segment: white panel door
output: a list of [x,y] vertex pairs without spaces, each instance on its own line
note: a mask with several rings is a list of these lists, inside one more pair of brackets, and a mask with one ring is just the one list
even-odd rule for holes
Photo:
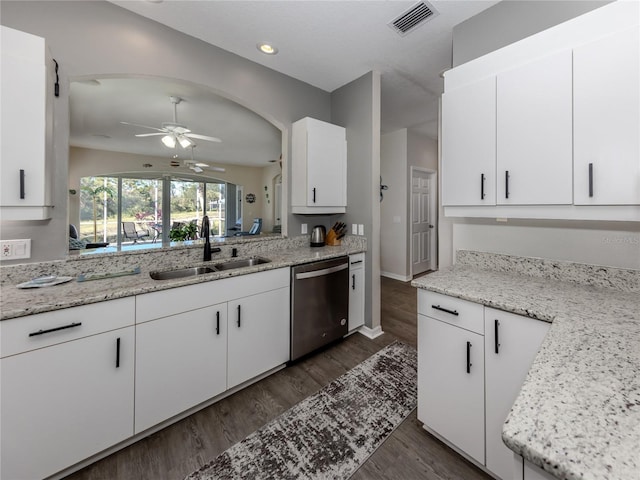
[[640,205],[640,27],[635,27],[574,49],[574,202],[581,205]]
[[485,349],[486,413],[486,467],[504,480],[509,480],[513,477],[514,461],[513,452],[505,446],[502,440],[502,426],[519,392],[528,371],[550,326],[550,323],[485,307]]
[[442,98],[442,205],[447,206],[495,205],[496,201],[495,179],[496,163],[496,77],[490,77],[470,85],[446,92]]
[[518,205],[541,204],[571,204],[573,199],[572,144],[572,60],[571,51],[567,50],[497,75],[497,203]]
[[418,419],[426,425],[480,463],[485,464],[484,398],[484,340],[482,335],[418,314]]
[[134,395],[134,327],[120,329],[0,359],[0,372],[2,380],[0,423],[2,441],[0,479],[33,479],[47,477],[103,450],[133,435]]
[[226,390],[227,358],[227,303],[220,304],[139,324],[136,331],[136,398],[135,433],[141,432],[167,419],[201,403],[221,393]]
[[411,275],[415,275],[426,271],[432,268],[431,261],[431,243],[435,232],[434,227],[431,221],[431,203],[430,178],[432,174],[423,171],[412,169],[411,180],[412,184],[411,191]]
[[228,364],[227,387],[231,388],[289,361],[290,339],[289,288],[287,287],[231,301],[228,304]]

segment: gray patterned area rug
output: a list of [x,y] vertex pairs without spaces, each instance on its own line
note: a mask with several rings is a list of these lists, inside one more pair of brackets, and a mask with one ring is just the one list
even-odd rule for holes
[[348,479],[417,406],[417,356],[414,348],[395,341],[355,367],[227,450],[195,472],[187,476],[185,480],[244,479]]

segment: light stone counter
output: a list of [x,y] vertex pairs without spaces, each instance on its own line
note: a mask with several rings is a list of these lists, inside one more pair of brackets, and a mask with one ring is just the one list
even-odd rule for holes
[[[365,238],[347,236],[342,246],[329,246],[314,248],[308,247],[308,237],[299,237],[292,239],[279,238],[263,242],[253,242],[223,247],[221,252],[212,254],[211,262],[202,262],[202,247],[177,248],[161,251],[148,250],[129,255],[120,254],[81,258],[76,257],[66,261],[46,262],[4,267],[0,269],[2,276],[0,295],[0,320],[6,320],[23,316],[119,298],[252,273],[362,252],[366,250]],[[149,275],[150,271],[207,265],[231,260],[231,247],[238,248],[238,259],[256,255],[270,259],[271,263],[171,280],[152,280]],[[73,281],[51,287],[27,289],[18,289],[15,285],[41,275],[76,276],[81,273],[119,272],[140,265],[141,274],[82,282]]]
[[471,252],[458,252],[458,264],[452,268],[427,275],[412,281],[413,286],[461,298],[499,309],[551,322],[551,327],[533,364],[503,428],[503,441],[516,453],[560,479],[635,480],[640,479],[640,271]]

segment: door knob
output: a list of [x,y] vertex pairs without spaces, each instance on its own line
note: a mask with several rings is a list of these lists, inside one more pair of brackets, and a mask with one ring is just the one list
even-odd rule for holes
[[430,228],[434,228],[434,225],[430,224],[427,226]]

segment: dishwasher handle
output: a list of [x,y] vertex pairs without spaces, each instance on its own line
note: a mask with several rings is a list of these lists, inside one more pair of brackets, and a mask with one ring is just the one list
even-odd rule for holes
[[295,279],[298,280],[313,278],[327,275],[343,270],[348,269],[348,263],[343,264],[332,267],[303,273],[298,273],[295,275]]

